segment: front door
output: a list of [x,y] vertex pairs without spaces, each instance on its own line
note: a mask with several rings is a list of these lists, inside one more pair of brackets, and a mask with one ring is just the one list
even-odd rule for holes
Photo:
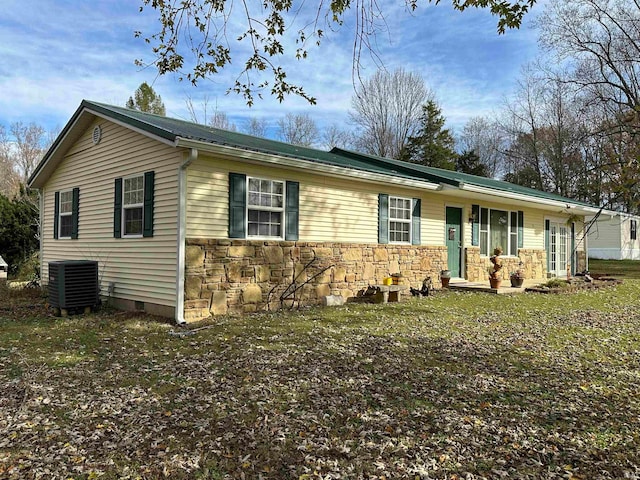
[[550,222],[549,227],[549,250],[547,254],[549,258],[549,272],[552,276],[563,277],[567,276],[567,267],[569,260],[569,229],[565,224]]
[[446,229],[445,233],[448,258],[448,269],[450,270],[452,279],[461,277],[462,271],[462,209],[455,207],[446,207]]

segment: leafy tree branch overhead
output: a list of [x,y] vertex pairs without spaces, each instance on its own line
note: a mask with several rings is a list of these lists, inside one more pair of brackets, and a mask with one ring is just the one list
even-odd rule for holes
[[[287,95],[296,95],[315,105],[316,99],[301,86],[289,80],[283,59],[304,60],[312,46],[319,47],[326,31],[336,30],[346,23],[353,26],[353,71],[357,75],[361,53],[365,50],[373,51],[371,37],[375,37],[380,21],[385,15],[382,5],[373,0],[317,0],[316,4],[310,5],[292,0],[265,0],[261,2],[235,2],[231,0],[142,0],[141,12],[148,7],[158,13],[159,30],[153,33],[137,31],[136,36],[144,39],[151,47],[155,58],[151,63],[138,58],[136,62],[139,66],[154,65],[160,74],[177,73],[180,79],[196,84],[203,79],[218,75],[225,69],[230,69],[233,59],[238,66],[229,91],[243,96],[249,106],[266,91],[282,102]],[[498,18],[497,29],[500,34],[508,29],[519,27],[523,17],[537,0],[452,0],[452,6],[461,12],[471,7],[488,9]],[[419,8],[419,0],[404,0],[408,12]],[[440,4],[440,0],[427,0],[428,3]]]

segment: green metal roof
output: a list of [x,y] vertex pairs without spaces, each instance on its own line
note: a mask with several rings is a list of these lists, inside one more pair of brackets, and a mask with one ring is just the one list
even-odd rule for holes
[[[567,202],[578,205],[597,208],[591,204],[567,198],[557,194],[542,191],[491,178],[477,176],[469,174],[411,163],[408,164],[414,172],[419,175],[427,175],[430,177],[440,177],[442,183],[449,183],[460,185],[467,184],[485,188],[534,197],[554,201]],[[397,165],[398,163],[407,164],[403,161],[363,154],[337,148],[333,148],[331,152],[347,156],[351,158],[362,157],[366,157],[374,161],[385,162],[391,165]]]
[[92,112],[171,142],[183,139],[230,147],[284,157],[309,161],[321,164],[418,181],[426,181],[437,184],[444,184],[454,187],[463,187],[465,184],[547,200],[565,202],[581,206],[598,208],[590,204],[569,199],[562,196],[512,184],[508,182],[446,170],[334,148],[329,152],[215,128],[208,126],[138,111],[131,109],[84,100],[81,104],[29,179],[29,184],[32,184],[47,162],[56,152],[66,137],[86,111]]
[[81,105],[96,112],[170,141],[175,141],[180,138],[233,147],[246,150],[311,161],[322,164],[417,180],[427,180],[438,184],[443,180],[439,177],[427,174],[417,177],[408,164],[391,165],[385,162],[375,162],[368,158],[353,158],[331,152],[305,147],[220,129],[187,121],[170,118],[121,107],[112,106],[84,100]]

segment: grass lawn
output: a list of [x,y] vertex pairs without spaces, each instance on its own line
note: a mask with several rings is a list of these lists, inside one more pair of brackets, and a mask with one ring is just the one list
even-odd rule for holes
[[593,273],[599,273],[617,276],[621,278],[640,279],[640,261],[635,260],[609,260],[589,259],[589,270]]
[[50,316],[37,294],[0,290],[0,478],[111,478],[384,479],[466,479],[499,478],[628,479],[640,477],[640,280],[626,280],[616,288],[575,294],[506,296],[450,292],[390,305],[360,305],[219,319],[188,336],[172,335],[175,326],[133,313],[103,312],[64,319]]

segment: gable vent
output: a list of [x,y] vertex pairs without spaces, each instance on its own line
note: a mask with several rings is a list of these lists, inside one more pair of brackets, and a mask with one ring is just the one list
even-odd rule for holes
[[96,126],[93,130],[92,138],[94,146],[100,142],[102,134],[101,128],[100,126]]

